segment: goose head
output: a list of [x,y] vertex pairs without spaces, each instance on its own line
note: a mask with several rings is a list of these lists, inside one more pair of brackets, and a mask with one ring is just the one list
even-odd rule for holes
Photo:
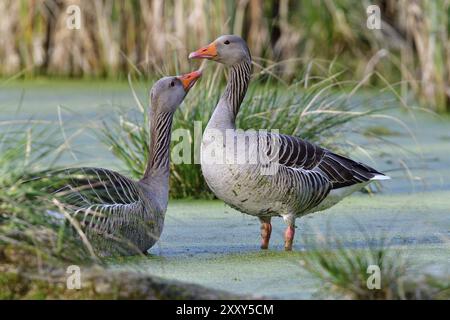
[[210,44],[197,50],[189,54],[189,59],[207,59],[219,62],[224,64],[228,66],[231,66],[239,64],[243,61],[250,61],[251,57],[249,49],[245,41],[241,37],[234,35],[222,35]]
[[189,91],[201,75],[201,71],[200,70],[178,76],[173,76],[163,77],[154,84],[150,92],[151,105],[153,110],[157,109],[160,112],[174,112],[181,103]]

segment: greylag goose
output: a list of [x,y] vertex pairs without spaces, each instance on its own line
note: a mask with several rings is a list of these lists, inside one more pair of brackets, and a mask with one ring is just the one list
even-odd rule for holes
[[77,168],[60,170],[52,174],[60,179],[51,179],[59,182],[51,188],[56,203],[65,214],[66,218],[78,225],[81,235],[88,239],[87,243],[92,243],[91,249],[95,254],[103,256],[116,255],[129,255],[146,251],[153,246],[160,237],[163,227],[165,214],[168,202],[169,182],[169,148],[172,122],[174,113],[185,97],[187,93],[201,75],[201,71],[195,71],[191,73],[175,77],[164,77],[156,82],[150,92],[151,107],[149,108],[151,137],[149,148],[148,164],[141,180],[135,181],[111,170],[100,168]]
[[[209,59],[226,65],[229,69],[228,83],[207,125],[202,139],[201,158],[201,169],[206,182],[216,196],[232,207],[244,213],[258,217],[261,223],[261,248],[267,250],[272,230],[271,217],[280,215],[288,226],[285,232],[285,250],[292,250],[296,218],[329,208],[348,195],[375,180],[390,179],[380,172],[366,165],[337,154],[294,136],[270,133],[243,132],[236,129],[235,121],[242,101],[246,93],[251,74],[251,55],[248,47],[243,39],[234,35],[223,35],[210,44],[190,54],[189,59]],[[267,174],[264,170],[268,164],[276,164],[277,171]],[[226,157],[225,161],[212,154],[219,153]],[[264,160],[264,153],[272,160],[268,162]],[[259,154],[256,160],[248,155]]]

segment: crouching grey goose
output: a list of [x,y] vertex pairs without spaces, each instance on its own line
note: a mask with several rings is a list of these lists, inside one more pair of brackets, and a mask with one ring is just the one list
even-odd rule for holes
[[200,70],[177,77],[165,77],[157,81],[152,88],[150,95],[151,106],[149,110],[150,127],[151,133],[147,168],[141,180],[135,181],[111,170],[100,168],[76,168],[60,170],[50,174],[54,177],[50,181],[58,181],[47,189],[53,193],[54,200],[67,219],[78,225],[80,234],[90,241],[92,253],[102,256],[119,255],[128,255],[145,252],[155,244],[160,237],[163,227],[165,214],[168,202],[169,182],[169,152],[171,128],[174,113],[185,97],[187,93],[201,75]]
[[[244,40],[234,35],[223,35],[210,44],[190,54],[189,59],[204,58],[224,64],[230,68],[227,86],[215,109],[202,137],[201,164],[202,172],[207,183],[216,196],[232,207],[244,213],[259,217],[261,224],[262,249],[268,248],[272,228],[271,223],[271,216],[281,216],[287,225],[285,233],[285,250],[292,250],[296,218],[331,207],[353,192],[360,189],[372,181],[390,178],[370,167],[293,136],[270,133],[245,133],[236,129],[235,120],[249,83],[251,72],[251,57],[250,52]],[[271,159],[276,159],[277,170],[269,174],[263,171],[270,162],[263,161],[260,156],[256,161],[247,156],[243,161],[235,160],[244,155],[265,154]],[[225,161],[219,160],[220,157],[213,156],[217,151],[225,153]],[[228,161],[230,150],[233,161]]]

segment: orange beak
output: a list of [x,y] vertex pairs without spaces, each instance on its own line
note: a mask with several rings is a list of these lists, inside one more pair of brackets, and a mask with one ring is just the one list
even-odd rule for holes
[[198,71],[193,71],[193,72],[178,76],[177,78],[181,81],[184,88],[187,93],[193,85],[194,85],[198,78],[200,78],[202,74],[200,70],[196,70]]
[[189,59],[203,59],[201,58],[210,59],[215,59],[213,58],[217,57],[217,48],[215,43],[213,42],[207,46],[199,49],[199,50],[192,52],[189,55]]

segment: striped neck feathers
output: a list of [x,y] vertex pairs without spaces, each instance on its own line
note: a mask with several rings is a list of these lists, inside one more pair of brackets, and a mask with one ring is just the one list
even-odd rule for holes
[[250,59],[246,59],[241,63],[230,67],[229,78],[226,88],[219,102],[224,104],[227,106],[229,115],[231,119],[228,119],[234,124],[237,115],[239,111],[239,109],[247,91],[248,85],[250,81],[251,71],[251,63]]
[[150,124],[151,133],[149,149],[148,162],[143,181],[147,178],[157,176],[168,176],[169,172],[169,160],[171,130],[173,119],[173,112],[158,112],[152,113],[151,111],[150,115],[151,119]]

